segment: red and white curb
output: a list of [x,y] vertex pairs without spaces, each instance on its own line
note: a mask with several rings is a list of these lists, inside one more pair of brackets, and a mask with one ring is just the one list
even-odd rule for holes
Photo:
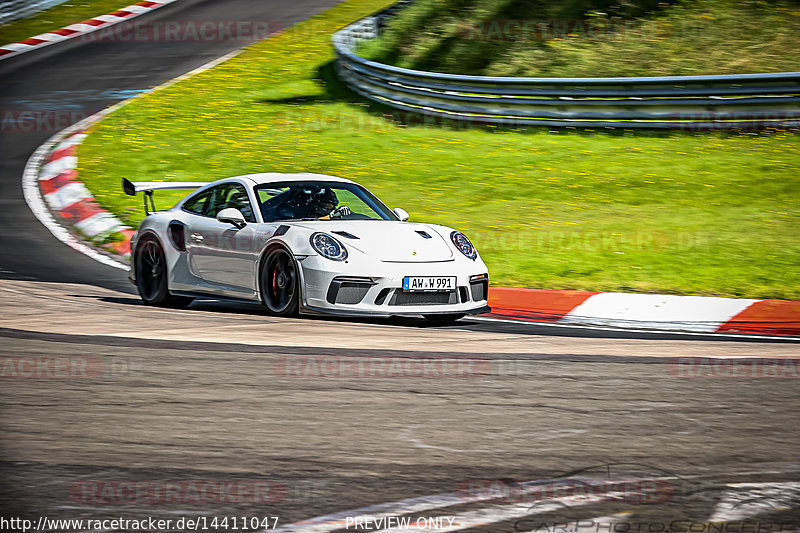
[[[23,172],[22,185],[25,200],[34,215],[58,240],[77,251],[109,266],[124,270],[129,270],[130,239],[134,231],[100,206],[85,186],[77,178],[77,147],[86,138],[88,129],[102,120],[104,116],[124,106],[142,96],[161,89],[209,69],[238,55],[242,49],[226,54],[176,78],[105,109],[57,133],[40,146],[29,159]],[[101,251],[104,242],[105,251]]]
[[[97,216],[105,212],[93,199],[85,185],[77,180],[77,159],[75,152],[77,145],[85,139],[85,128],[103,115],[98,114],[55,135],[37,149],[27,162],[22,179],[23,194],[26,202],[34,215],[58,240],[75,250],[106,265],[125,270],[129,268],[127,264],[100,250],[96,243],[101,242],[104,237],[110,237],[118,231],[124,239],[126,228],[115,217],[112,222],[108,215],[102,216],[103,223]],[[120,246],[116,251],[124,253],[124,249]],[[81,236],[81,228],[86,232]]]
[[38,35],[19,42],[4,45],[0,47],[0,60],[18,55],[36,49],[93,32],[126,21],[164,6],[178,0],[145,0],[111,13],[103,15],[50,32]]
[[130,254],[130,240],[134,230],[126,226],[112,214],[100,206],[82,182],[78,181],[76,148],[88,136],[84,131],[71,135],[55,146],[46,158],[38,176],[38,183],[43,198],[52,213],[56,213],[64,223],[73,227],[79,235],[98,245],[103,249],[127,259]]
[[601,292],[504,288],[494,287],[490,290],[489,305],[493,308],[492,317],[567,325],[586,325],[617,328],[713,333],[800,336],[800,301],[721,298],[714,297],[660,295]]

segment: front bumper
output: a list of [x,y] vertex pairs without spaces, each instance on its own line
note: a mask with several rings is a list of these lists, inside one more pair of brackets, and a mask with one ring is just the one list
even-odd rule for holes
[[[481,260],[458,259],[440,262],[418,263],[396,263],[376,261],[360,262],[334,262],[318,256],[308,256],[299,261],[304,288],[301,311],[306,314],[331,314],[345,316],[408,316],[446,314],[479,314],[491,311],[487,304],[488,276],[486,267]],[[406,292],[402,290],[404,276],[456,276],[456,290],[448,292]]]

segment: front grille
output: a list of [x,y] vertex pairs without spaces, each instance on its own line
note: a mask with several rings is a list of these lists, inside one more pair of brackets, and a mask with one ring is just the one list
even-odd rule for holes
[[458,288],[459,292],[460,300],[461,303],[464,303],[468,301],[469,297],[467,288],[462,286]]
[[441,305],[454,304],[458,303],[456,292],[404,292],[400,290],[396,290],[394,294],[390,300],[389,305],[403,306],[426,305]]
[[340,286],[335,302],[339,304],[357,304],[361,302],[368,291],[371,285],[351,283],[344,283]]
[[366,295],[370,288],[375,284],[368,280],[363,282],[357,281],[347,281],[343,279],[334,279],[329,287],[326,298],[329,304],[347,304],[352,305],[360,303]]
[[478,281],[470,282],[470,286],[471,296],[473,301],[481,301],[487,299],[488,289],[488,280],[482,280]]

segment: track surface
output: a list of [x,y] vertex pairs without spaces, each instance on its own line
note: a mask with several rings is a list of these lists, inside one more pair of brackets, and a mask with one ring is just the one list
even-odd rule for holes
[[[200,302],[187,311],[161,311],[141,307],[122,271],[102,266],[58,243],[27,209],[19,184],[26,159],[53,132],[3,133],[0,142],[0,357],[74,357],[100,367],[100,374],[56,379],[0,378],[0,506],[3,516],[78,518],[221,515],[280,516],[279,525],[324,514],[413,497],[457,491],[468,478],[528,480],[559,477],[575,469],[588,479],[668,478],[673,490],[663,501],[642,505],[630,498],[549,509],[527,500],[523,514],[541,518],[540,525],[598,518],[597,523],[726,520],[746,519],[781,523],[783,531],[800,529],[798,481],[798,378],[680,378],[672,373],[674,357],[800,358],[799,344],[645,333],[627,333],[468,321],[451,328],[428,328],[415,322],[268,319],[255,306],[224,307],[215,301]],[[90,43],[73,41],[0,62],[0,110],[73,109],[89,114],[132,94],[177,76],[242,45],[238,42],[138,43]],[[166,480],[227,481],[240,479],[273,482],[274,499],[244,498],[199,503],[184,491],[172,500],[121,497],[90,500],[80,490],[95,481],[161,483]],[[334,2],[179,1],[139,20],[271,20],[285,26],[321,10]],[[435,375],[330,376],[314,371],[306,358],[324,356],[346,368],[383,361],[463,364],[479,369],[462,379]],[[488,513],[483,525],[469,524],[466,531],[543,530],[529,521],[521,526],[507,502],[482,501],[440,509],[422,506],[419,516],[454,515],[466,523],[477,513]],[[767,488],[724,487],[731,482],[767,482]],[[301,378],[284,370],[293,364],[311,376]]]

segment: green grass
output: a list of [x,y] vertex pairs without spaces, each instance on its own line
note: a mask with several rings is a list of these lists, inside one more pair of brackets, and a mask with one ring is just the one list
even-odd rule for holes
[[[254,45],[234,60],[126,105],[100,123],[79,149],[80,176],[99,200],[133,226],[142,218],[141,200],[122,195],[120,178],[144,181],[161,180],[207,181],[250,172],[319,172],[349,177],[369,187],[392,207],[405,207],[414,219],[462,228],[476,243],[496,285],[566,289],[584,289],[800,299],[800,134],[786,132],[755,134],[636,133],[629,131],[501,131],[491,128],[463,129],[430,125],[407,126],[383,114],[388,111],[362,102],[339,83],[333,72],[329,33],[387,4],[382,0],[351,0],[270,40]],[[159,206],[174,203],[179,195],[160,195]]]
[[[392,20],[383,36],[360,47],[359,53],[371,59],[409,68],[451,73],[498,76],[583,77],[730,74],[800,70],[797,35],[800,31],[800,6],[797,1],[727,0],[684,0],[671,5],[660,2],[655,10],[641,1],[618,3],[639,8],[630,13],[614,13],[612,5],[598,9],[598,3],[579,0],[541,4],[536,0],[419,0]],[[543,32],[534,22],[552,21],[551,31]]]
[[43,11],[27,18],[11,22],[0,26],[0,45],[24,40],[33,36],[51,31],[101,15],[106,14],[135,3],[138,0],[81,0],[77,2],[68,2]]

